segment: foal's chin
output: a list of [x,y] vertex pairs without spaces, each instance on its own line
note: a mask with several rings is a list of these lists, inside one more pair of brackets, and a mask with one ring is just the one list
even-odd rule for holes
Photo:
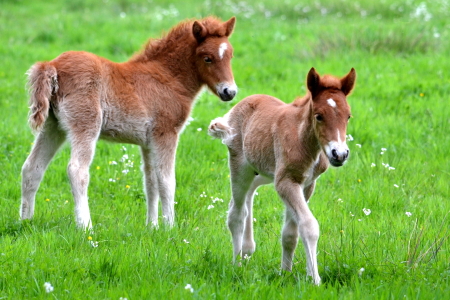
[[342,160],[342,161],[334,159],[335,158],[329,158],[329,160],[330,164],[334,167],[340,167],[344,165],[347,160]]

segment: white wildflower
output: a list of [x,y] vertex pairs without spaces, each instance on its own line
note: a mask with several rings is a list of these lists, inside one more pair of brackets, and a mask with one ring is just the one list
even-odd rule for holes
[[46,293],[49,293],[54,291],[54,287],[50,284],[52,283],[46,282],[45,281],[44,286]]
[[347,140],[348,141],[353,141],[354,139],[351,134],[349,134],[346,136]]
[[363,146],[360,144],[356,144],[357,147],[361,148]]
[[363,208],[363,211],[365,215],[370,215],[371,214],[371,210],[369,209]]
[[375,163],[371,163],[371,167],[375,167],[377,165]]
[[209,205],[207,209],[209,210],[215,207],[213,206],[215,205]]
[[410,212],[405,212],[405,214],[409,217],[411,217],[412,213]]
[[358,276],[360,276],[361,277],[363,272],[366,270],[363,268],[362,268],[358,270]]
[[185,289],[190,291],[192,294],[194,291],[194,290],[192,286],[190,285],[192,284],[187,284],[185,287]]
[[202,128],[197,128],[198,133],[199,132],[202,131]]
[[187,244],[191,243],[185,239],[183,239],[183,242]]
[[394,183],[394,187],[399,188],[399,185],[395,184]]

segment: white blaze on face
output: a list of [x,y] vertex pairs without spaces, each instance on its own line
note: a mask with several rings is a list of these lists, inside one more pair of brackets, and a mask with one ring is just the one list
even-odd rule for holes
[[327,102],[331,107],[335,108],[336,106],[336,102],[332,99],[331,98],[327,100]]
[[228,47],[227,48],[227,43],[221,43],[219,47],[219,52],[218,52],[220,59],[223,59],[224,54]]

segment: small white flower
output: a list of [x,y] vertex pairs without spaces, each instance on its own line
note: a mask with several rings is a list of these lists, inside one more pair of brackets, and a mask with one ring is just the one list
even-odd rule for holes
[[405,214],[409,217],[411,217],[412,213],[410,212],[406,212]]
[[342,203],[343,201],[340,197],[337,201],[337,202]]
[[353,217],[354,217],[354,215],[350,210],[350,216]]
[[370,215],[371,214],[371,210],[369,209],[363,208],[363,211],[365,215]]
[[255,218],[253,218],[253,222],[257,222],[257,219]]
[[395,170],[395,168],[390,166],[387,168],[390,170]]
[[98,246],[98,242],[96,241],[92,241],[91,239],[90,243],[93,248],[99,247]]
[[116,182],[116,180],[112,178],[109,178],[109,182]]
[[187,284],[185,287],[185,289],[190,291],[192,294],[194,291],[194,290],[192,286],[190,285],[192,284]]
[[386,152],[387,150],[387,148],[381,148],[381,151]]
[[362,268],[358,270],[358,275],[361,276],[362,276],[362,274],[365,270],[366,269]]
[[116,161],[112,161],[108,164],[113,165],[117,165],[117,162]]
[[371,163],[371,167],[375,167],[377,165],[375,163]]
[[122,171],[123,174],[127,174],[129,171],[130,170],[126,169]]
[[197,128],[198,133],[199,132],[202,131],[202,128]]
[[251,257],[251,255],[245,254],[244,253],[243,259],[249,261]]
[[209,210],[215,207],[213,206],[215,205],[209,205],[207,209]]
[[347,141],[353,141],[354,139],[351,134],[349,134],[345,137],[347,137]]
[[356,144],[357,147],[361,148],[363,146],[360,144]]
[[400,187],[396,184],[394,184],[394,187],[398,188]]
[[183,239],[183,242],[187,244],[191,243],[185,239]]
[[54,287],[50,284],[52,283],[46,282],[45,281],[44,286],[46,293],[49,293],[54,291]]

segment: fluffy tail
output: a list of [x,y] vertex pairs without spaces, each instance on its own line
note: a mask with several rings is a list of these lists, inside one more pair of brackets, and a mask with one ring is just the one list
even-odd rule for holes
[[228,125],[227,118],[225,117],[219,117],[213,120],[212,120],[208,128],[208,134],[213,137],[219,139],[221,139],[223,144],[229,145],[235,135],[233,132],[233,128],[232,128]]
[[31,128],[36,131],[40,130],[48,116],[51,94],[55,94],[58,89],[57,72],[56,68],[48,63],[40,62],[35,64],[27,71],[28,79],[28,85],[30,98],[29,102],[30,108],[29,123]]

